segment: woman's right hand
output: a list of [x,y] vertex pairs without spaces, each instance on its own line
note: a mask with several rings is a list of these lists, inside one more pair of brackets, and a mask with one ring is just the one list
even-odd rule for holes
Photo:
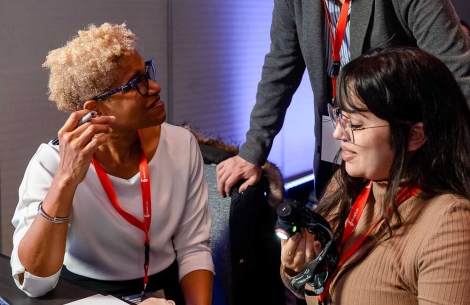
[[60,146],[60,162],[59,167],[56,173],[56,177],[60,177],[60,179],[76,186],[83,181],[87,172],[93,155],[99,146],[107,141],[108,134],[112,132],[110,125],[116,119],[112,116],[95,116],[87,122],[76,128],[79,121],[83,116],[90,112],[89,110],[81,110],[72,113],[61,129],[59,130],[58,135]]
[[315,239],[314,235],[311,234],[304,228],[287,240],[281,240],[281,262],[290,276],[296,275],[304,270],[310,262],[316,258],[322,249],[321,243]]

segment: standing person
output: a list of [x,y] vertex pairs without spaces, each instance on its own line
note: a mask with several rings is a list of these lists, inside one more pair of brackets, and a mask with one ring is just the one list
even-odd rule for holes
[[327,115],[327,103],[331,102],[333,93],[333,81],[341,66],[370,49],[376,47],[403,46],[416,46],[434,55],[443,61],[451,70],[466,98],[470,101],[470,43],[461,29],[459,20],[450,1],[445,0],[275,0],[271,28],[271,46],[264,63],[261,80],[258,86],[256,101],[250,117],[250,128],[247,133],[245,143],[241,146],[239,155],[223,162],[217,167],[218,189],[222,196],[230,195],[231,188],[241,179],[247,180],[238,188],[241,192],[258,181],[261,175],[260,166],[264,164],[269,154],[275,137],[282,128],[286,112],[299,85],[306,67],[314,95],[315,127],[314,133],[316,144],[314,155],[313,170],[315,177],[315,192],[318,197],[332,174],[332,164],[321,161],[321,143],[333,139],[322,139],[321,125],[322,115]]
[[[203,161],[196,138],[186,129],[165,123],[166,115],[160,96],[161,87],[156,83],[154,62],[144,61],[135,48],[136,37],[126,26],[105,23],[98,27],[91,25],[62,47],[50,52],[43,66],[50,70],[49,85],[49,99],[57,104],[58,109],[73,112],[58,133],[58,145],[42,144],[30,161],[19,189],[19,200],[12,222],[15,227],[11,259],[12,273],[18,287],[31,297],[42,296],[56,286],[59,275],[97,292],[119,296],[147,294],[163,289],[166,298],[179,304],[196,305],[210,305],[214,268],[209,245],[211,222],[211,215],[208,206],[208,191],[203,169]],[[93,118],[76,128],[77,124],[85,115]]]
[[[323,304],[373,305],[452,304],[467,304],[470,297],[470,177],[470,113],[467,102],[449,69],[437,58],[417,48],[398,47],[371,52],[352,61],[343,68],[338,81],[339,107],[329,106],[330,115],[335,128],[333,136],[341,142],[341,163],[318,206],[316,211],[326,218],[331,226],[339,249],[339,265],[328,279],[325,292],[318,297]],[[297,291],[290,284],[291,279],[302,271],[323,249],[314,236],[304,230],[292,238],[281,241],[281,274],[286,285],[310,304],[317,304],[317,297],[313,295],[309,284]]]

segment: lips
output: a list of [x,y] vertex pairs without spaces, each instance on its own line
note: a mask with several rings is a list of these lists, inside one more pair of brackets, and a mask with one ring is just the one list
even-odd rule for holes
[[353,151],[348,149],[344,146],[342,144],[341,148],[342,152],[342,159],[347,162],[354,158],[354,156],[357,154]]
[[356,153],[355,152],[351,150],[344,147],[341,147],[341,150],[345,152],[347,152],[352,154]]
[[150,109],[153,108],[164,105],[163,101],[161,101],[159,95],[149,106],[148,108]]

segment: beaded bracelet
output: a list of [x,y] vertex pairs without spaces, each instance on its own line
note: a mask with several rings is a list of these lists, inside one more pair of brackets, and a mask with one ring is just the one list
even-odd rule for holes
[[38,207],[38,214],[40,215],[47,220],[54,223],[60,224],[65,222],[69,220],[70,216],[70,215],[66,217],[52,217],[50,216],[43,210],[42,205],[43,202],[41,202]]

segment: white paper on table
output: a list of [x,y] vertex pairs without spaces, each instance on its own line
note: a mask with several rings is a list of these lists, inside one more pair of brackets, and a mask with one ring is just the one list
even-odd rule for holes
[[64,304],[65,305],[128,305],[127,303],[121,300],[110,295],[105,296],[100,294],[98,294],[82,299]]
[[[321,156],[321,160],[333,163],[334,162],[334,158],[340,149],[341,141],[333,138],[333,134],[334,130],[331,120],[328,116],[322,116],[322,135]],[[341,158],[336,162],[341,165]]]

